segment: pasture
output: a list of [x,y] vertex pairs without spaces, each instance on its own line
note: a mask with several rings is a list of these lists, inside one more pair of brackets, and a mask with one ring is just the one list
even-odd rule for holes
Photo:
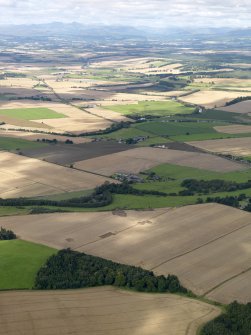
[[30,289],[33,287],[35,278],[37,272],[40,268],[46,261],[55,251],[54,249],[44,246],[20,240],[13,240],[9,241],[0,241],[0,290],[13,289]]
[[[250,248],[246,247],[251,236],[250,221],[251,214],[246,212],[222,205],[216,204],[203,204],[170,209],[166,208],[146,211],[119,211],[100,213],[62,213],[0,218],[0,225],[16,232],[21,238],[61,249],[67,247],[122,263],[139,266],[152,270],[156,273],[165,275],[172,273],[177,275],[183,285],[200,295],[204,295],[223,285],[234,276],[238,277],[250,268]],[[251,296],[247,294],[247,284],[239,287],[238,301],[242,301],[244,294],[244,289],[250,301]],[[218,297],[214,298],[221,303],[220,293]],[[231,293],[227,298],[230,303]]]
[[139,101],[138,104],[120,105],[107,106],[107,108],[112,110],[112,111],[120,113],[125,115],[136,114],[144,116],[145,115],[160,116],[180,114],[189,114],[193,112],[195,108],[185,106],[175,101],[169,100],[165,101]]
[[130,292],[109,287],[99,287],[79,290],[31,292],[0,292],[0,308],[3,312],[1,316],[0,335],[17,335],[21,333],[28,335],[66,335],[73,334],[80,335],[84,334],[93,335],[99,334],[104,335],[108,334],[113,335],[120,334],[129,335],[133,334],[148,335],[164,334],[169,335],[195,335],[199,327],[220,314],[220,308],[202,302],[178,296],[167,294],[157,294]]
[[51,119],[63,118],[67,117],[65,115],[61,114],[49,109],[50,108],[45,108],[39,107],[41,108],[28,108],[8,109],[0,109],[0,119],[3,114],[3,116],[7,116],[18,119],[29,120]]

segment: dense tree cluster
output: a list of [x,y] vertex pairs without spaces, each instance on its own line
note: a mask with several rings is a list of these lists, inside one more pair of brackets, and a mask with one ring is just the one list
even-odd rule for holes
[[0,240],[11,240],[16,239],[16,235],[11,230],[7,230],[2,227],[0,229]]
[[205,202],[206,203],[217,203],[237,208],[240,208],[240,204],[239,202],[247,198],[245,194],[240,194],[239,196],[235,196],[217,197],[206,197],[208,198],[204,201],[203,199],[199,198],[198,197],[197,203],[200,204]]
[[[218,192],[229,192],[251,188],[251,180],[246,181],[248,182],[243,183],[239,183],[231,181],[227,181],[219,179],[209,180],[185,179],[181,184],[181,186],[186,188],[189,192],[191,194],[179,194],[182,195],[192,195],[197,193],[206,194]],[[184,193],[182,190],[180,193]]]
[[234,302],[227,306],[226,312],[215,319],[206,324],[203,328],[200,334],[203,335],[251,335],[251,303],[245,304],[247,305],[236,303],[238,302]]
[[173,275],[163,276],[155,276],[153,272],[145,270],[141,268],[117,263],[101,258],[88,255],[67,249],[65,249],[50,257],[45,265],[39,271],[36,278],[35,285],[35,289],[63,289],[74,288],[91,287],[107,285],[112,285],[120,287],[126,287],[140,291],[151,292],[178,292],[187,293],[186,289],[182,287],[177,277]]

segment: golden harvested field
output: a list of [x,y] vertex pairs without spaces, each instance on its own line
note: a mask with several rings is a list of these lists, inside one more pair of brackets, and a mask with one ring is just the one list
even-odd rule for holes
[[179,99],[184,102],[203,106],[210,108],[224,106],[226,102],[227,102],[241,96],[242,94],[241,92],[227,91],[218,91],[208,90],[204,90],[192,94],[187,96],[181,97]]
[[194,82],[197,83],[204,83],[209,84],[213,83],[217,85],[219,84],[225,86],[231,86],[242,87],[251,86],[251,80],[249,79],[228,78],[215,78],[210,77],[212,78],[200,78],[194,79]]
[[196,147],[206,150],[210,152],[213,152],[225,154],[230,154],[236,156],[250,156],[251,154],[251,137],[244,137],[242,138],[218,139],[219,140],[210,140],[191,142],[186,142],[189,144]]
[[221,108],[221,110],[231,112],[244,114],[248,114],[251,113],[251,100],[246,100],[248,101],[244,101],[225,107]]
[[232,124],[234,125],[222,126],[218,126],[214,127],[215,130],[221,133],[234,134],[251,133],[251,127],[250,125],[246,125]]
[[10,124],[11,125],[21,128],[26,129],[34,128],[35,129],[41,130],[41,128],[46,128],[48,132],[55,131],[59,133],[70,132],[74,132],[79,133],[99,130],[104,129],[110,126],[111,122],[99,116],[88,113],[73,106],[55,102],[51,102],[29,101],[24,100],[20,101],[4,102],[0,103],[0,109],[25,108],[48,108],[54,111],[65,115],[65,118],[47,119],[42,119],[33,121],[29,121],[18,119],[13,119],[5,116],[1,116],[1,120],[3,120],[7,125],[1,127],[6,129],[11,128]]
[[103,175],[110,176],[117,172],[132,173],[138,173],[146,170],[163,163],[169,163],[184,166],[194,167],[214,171],[225,172],[246,169],[243,165],[213,155],[196,152],[192,152],[155,148],[145,147],[143,148],[137,148],[117,153],[112,154],[91,159],[77,162],[73,165],[78,169],[82,169],[86,171],[92,171]]
[[220,314],[220,308],[198,301],[170,294],[161,294],[139,293],[121,290],[110,287],[98,287],[79,290],[55,291],[4,292],[0,293],[0,307],[1,311],[0,330],[0,335],[68,335],[72,334],[79,335],[87,334],[93,335],[195,335],[199,326],[214,318]]
[[[224,289],[225,282],[233,277],[241,278],[243,272],[250,268],[250,262],[251,250],[249,246],[251,235],[251,214],[237,209],[217,204],[203,204],[171,209],[166,208],[150,211],[124,211],[97,213],[71,213],[49,214],[0,218],[0,226],[13,230],[20,238],[60,249],[69,247],[73,249],[97,256],[103,257],[117,262],[139,266],[153,271],[158,274],[176,274],[184,285],[198,294],[205,294],[219,285],[214,298],[218,301],[222,301],[220,286]],[[239,301],[243,301],[243,296],[250,300],[251,298],[250,281],[245,281],[244,285],[236,286],[236,297]],[[226,294],[225,298],[230,303],[232,296]]]
[[1,164],[0,169],[0,176],[1,180],[0,191],[0,197],[5,198],[29,196],[39,196],[86,189],[91,189],[105,182],[108,179],[102,177],[53,164],[11,153],[5,152],[0,152],[0,160]]
[[113,122],[119,122],[124,121],[124,122],[133,120],[129,119],[121,114],[101,107],[94,107],[92,108],[85,108],[85,110],[89,113],[96,115],[99,117],[106,119]]
[[90,138],[76,137],[70,137],[58,135],[38,133],[27,132],[23,131],[5,130],[0,128],[0,137],[10,137],[19,138],[31,141],[35,141],[44,139],[51,140],[55,139],[58,141],[64,142],[68,139],[72,141],[76,144],[92,142]]

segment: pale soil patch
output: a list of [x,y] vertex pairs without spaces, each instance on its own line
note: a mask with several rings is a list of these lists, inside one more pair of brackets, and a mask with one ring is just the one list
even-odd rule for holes
[[0,293],[0,306],[1,310],[0,335],[68,335],[73,334],[80,335],[84,334],[93,335],[119,335],[195,335],[199,326],[216,317],[221,313],[219,308],[202,302],[170,294],[156,294],[133,292],[121,290],[111,287],[99,287],[75,290],[7,292]]
[[0,86],[8,87],[25,88],[31,88],[38,83],[38,81],[34,79],[35,80],[28,78],[6,78],[8,79],[4,79],[0,80]]
[[184,166],[194,167],[214,171],[225,172],[246,169],[243,165],[212,155],[196,152],[191,152],[175,150],[163,149],[146,147],[144,148],[137,148],[118,153],[112,154],[105,157],[100,157],[83,161],[76,162],[74,166],[87,171],[91,171],[105,175],[110,176],[117,172],[136,173],[146,170],[163,163],[169,163]]
[[[251,113],[251,100],[246,100],[248,101],[243,101],[226,107],[222,107],[221,110],[231,112],[237,113],[241,113],[246,114]],[[243,94],[240,95],[243,96]]]
[[229,154],[239,156],[250,156],[251,154],[251,138],[247,137],[243,137],[243,138],[222,139],[214,140],[209,140],[194,142],[186,142],[189,144],[196,147],[212,152],[220,153],[225,154]]
[[214,127],[215,130],[221,133],[234,134],[251,133],[251,126],[247,125],[243,125],[235,124],[237,125],[220,126],[218,126]]
[[223,91],[203,90],[187,96],[181,97],[179,98],[184,102],[199,105],[200,105],[211,108],[216,106],[217,107],[224,106],[226,102],[227,102],[238,97],[242,96],[242,92]]
[[47,194],[51,194],[52,190],[54,190],[53,194],[84,189],[91,189],[105,182],[108,179],[102,177],[83,172],[38,160],[6,152],[0,152],[0,163],[1,161],[0,172],[1,181],[0,190],[0,196],[4,198],[23,196],[37,196]]
[[[118,262],[142,267],[164,275],[172,273],[177,275],[185,286],[199,294],[203,294],[233,276],[250,267],[251,250],[248,243],[251,237],[251,214],[243,211],[219,204],[203,204],[170,209],[164,208],[151,211],[125,211],[97,213],[62,213],[0,218],[0,226],[13,230],[20,238],[60,249],[69,247],[75,250],[102,257]],[[250,292],[250,281],[238,289],[237,299],[241,302],[248,286]],[[216,300],[221,301],[220,295]]]
[[10,137],[19,138],[31,141],[35,141],[45,139],[51,140],[55,139],[58,141],[64,142],[68,139],[72,141],[77,144],[91,142],[91,138],[73,137],[62,136],[50,134],[42,134],[22,131],[4,130],[0,128],[0,137]]

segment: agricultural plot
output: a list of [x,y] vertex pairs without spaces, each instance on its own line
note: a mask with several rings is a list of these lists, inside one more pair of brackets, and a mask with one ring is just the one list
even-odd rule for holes
[[213,140],[194,142],[186,142],[191,145],[202,149],[210,152],[214,152],[224,154],[228,154],[236,156],[250,156],[251,154],[251,137],[242,137],[244,138],[225,139]]
[[33,243],[20,240],[13,240],[9,241],[0,241],[0,290],[13,289],[31,289],[34,285],[35,278],[36,274],[40,268],[46,261],[55,251],[54,249],[45,246],[39,245]]
[[[62,165],[69,165],[76,162],[97,157],[101,155],[103,156],[131,149],[131,145],[122,144],[112,141],[104,141],[100,142],[95,142],[79,144],[65,144],[49,145],[39,148],[28,148],[21,151],[26,156],[30,157],[35,158],[49,162]],[[1,138],[0,140],[0,149],[1,147]]]
[[204,90],[197,92],[187,96],[181,97],[179,99],[184,102],[201,106],[204,106],[208,108],[221,107],[225,105],[225,103],[243,95],[241,92],[235,91],[225,91]]
[[215,130],[222,133],[231,134],[245,134],[250,133],[251,135],[251,126],[249,125],[245,125],[233,124],[235,125],[222,126],[218,126],[214,127]]
[[[4,138],[10,138],[22,141],[23,140],[31,142],[38,141],[47,140],[51,141],[56,139],[59,142],[64,142],[68,140],[70,140],[74,142],[74,144],[78,144],[91,142],[92,141],[90,138],[78,137],[73,137],[49,134],[37,133],[28,132],[22,131],[7,130],[0,129],[0,137],[2,142]],[[32,145],[34,144],[33,142]]]
[[2,198],[25,197],[37,196],[62,193],[72,191],[91,189],[103,183],[108,179],[103,177],[80,171],[78,171],[53,164],[11,153],[5,152],[0,152],[0,160],[1,164],[0,171],[1,180],[0,195]]
[[41,148],[46,146],[46,144],[42,143],[28,141],[24,139],[19,138],[3,137],[0,136],[0,150],[19,151],[25,149],[36,149]]
[[144,148],[137,148],[101,157],[99,157],[88,160],[76,162],[74,166],[79,169],[90,171],[104,175],[110,176],[117,172],[132,173],[138,173],[146,170],[163,163],[168,163],[214,171],[222,172],[226,172],[246,169],[243,165],[215,156],[198,152],[192,152],[177,150],[154,148],[146,147]]
[[0,292],[0,308],[3,312],[0,321],[0,335],[17,335],[21,333],[28,335],[55,335],[84,334],[93,335],[98,334],[103,335],[108,334],[112,335],[121,334],[128,335],[132,334],[151,335],[195,335],[200,325],[214,318],[220,314],[220,309],[202,302],[169,294],[160,294],[140,293],[125,291],[110,287],[99,287],[80,290],[29,292]]
[[[176,274],[184,285],[198,294],[206,294],[223,285],[228,280],[235,276],[239,276],[250,268],[250,248],[248,248],[248,241],[251,235],[250,213],[242,211],[229,207],[217,204],[204,204],[172,209],[165,208],[149,211],[119,211],[100,213],[64,213],[0,218],[0,225],[13,230],[23,239],[45,244],[51,247],[60,248],[70,247],[75,250],[81,251],[122,263],[140,266],[144,268],[154,270],[155,273],[166,275],[170,273]],[[238,287],[238,300],[242,301],[244,295],[250,287],[250,283],[243,286]],[[221,301],[220,294],[216,300]],[[230,294],[227,299],[232,299]]]
[[72,106],[60,103],[48,102],[41,102],[19,101],[17,102],[10,102],[1,105],[0,114],[0,121],[4,121],[6,124],[0,128],[4,129],[21,128],[27,129],[40,130],[44,128],[49,132],[63,133],[66,132],[80,133],[99,130],[106,128],[111,125],[111,121],[96,115],[84,111]]
[[145,115],[163,116],[167,115],[182,114],[188,114],[193,112],[195,108],[187,107],[175,101],[168,100],[170,101],[152,101],[138,102],[138,104],[126,105],[120,105],[108,106],[107,108],[119,113],[126,115],[134,114]]
[[[246,100],[248,101],[243,101],[229,106],[223,107],[220,109],[224,111],[238,113],[243,114],[247,114],[251,113],[251,100]],[[242,94],[241,94],[242,96],[244,95]]]

